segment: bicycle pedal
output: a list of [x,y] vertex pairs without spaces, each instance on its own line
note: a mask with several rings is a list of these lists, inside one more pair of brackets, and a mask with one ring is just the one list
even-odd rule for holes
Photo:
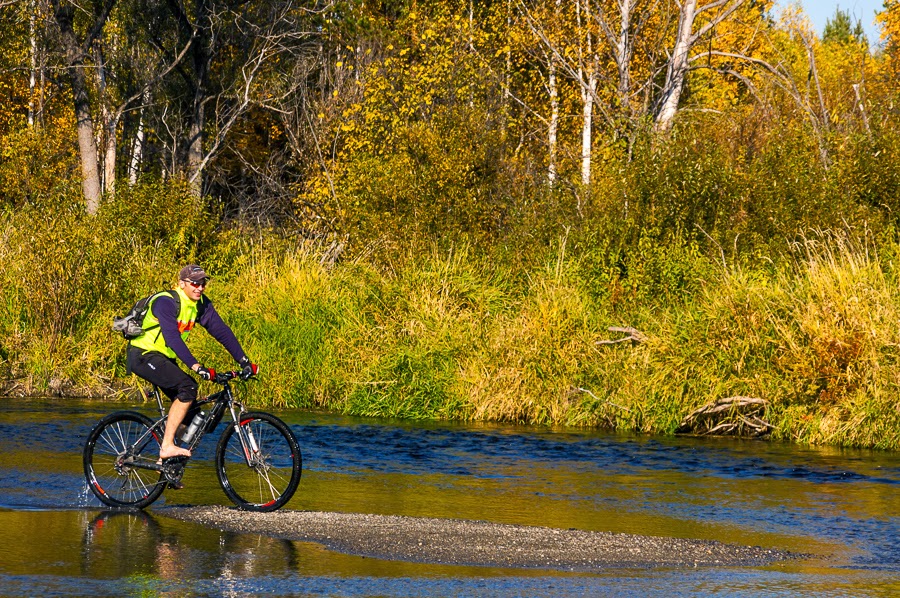
[[167,485],[168,490],[169,489],[176,490],[180,490],[184,488],[184,484],[179,480],[170,480]]

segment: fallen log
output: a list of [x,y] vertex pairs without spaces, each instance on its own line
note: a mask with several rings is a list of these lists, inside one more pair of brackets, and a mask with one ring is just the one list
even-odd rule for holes
[[682,420],[675,433],[705,435],[732,435],[756,437],[764,435],[771,431],[772,426],[762,418],[768,403],[765,399],[742,396],[735,396],[718,400],[695,409]]

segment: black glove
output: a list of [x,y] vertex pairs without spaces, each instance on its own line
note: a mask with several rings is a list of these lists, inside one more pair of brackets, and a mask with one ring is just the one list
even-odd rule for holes
[[199,377],[204,380],[213,380],[216,375],[215,370],[200,365],[196,371]]
[[259,369],[257,364],[251,363],[250,364],[249,359],[245,365],[244,363],[240,375],[240,379],[247,380],[252,377],[257,375]]

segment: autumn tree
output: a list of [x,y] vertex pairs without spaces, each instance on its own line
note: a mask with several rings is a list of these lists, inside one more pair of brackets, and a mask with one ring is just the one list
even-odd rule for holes
[[355,84],[333,89],[342,109],[327,135],[331,144],[322,147],[331,157],[306,186],[300,199],[305,205],[324,203],[339,229],[353,233],[356,239],[374,232],[439,235],[441,230],[458,230],[477,235],[490,233],[503,218],[504,196],[487,191],[501,167],[505,144],[504,127],[509,115],[504,105],[505,55],[489,27],[506,21],[502,3],[493,15],[488,7],[475,5],[476,18],[468,19],[468,3],[449,2],[412,10],[394,23],[395,29],[382,43],[360,43],[365,53],[372,55],[371,61],[357,59],[339,62],[342,80]]
[[84,24],[81,17],[82,13],[74,3],[69,0],[51,0],[55,20],[59,30],[59,36],[70,78],[75,112],[77,137],[81,160],[82,186],[86,209],[89,214],[95,214],[99,208],[101,200],[101,187],[97,146],[94,134],[94,125],[87,72],[92,48],[102,34],[104,27],[115,4],[115,0],[95,0],[89,4],[90,11],[86,11]]
[[892,79],[895,84],[900,76],[900,0],[884,0],[884,10],[878,13],[877,20],[881,26],[881,40],[884,45],[885,70],[888,74],[888,80]]

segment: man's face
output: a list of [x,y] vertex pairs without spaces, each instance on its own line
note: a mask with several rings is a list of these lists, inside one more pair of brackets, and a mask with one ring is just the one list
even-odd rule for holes
[[179,283],[181,288],[190,299],[194,301],[198,301],[202,295],[205,289],[207,283],[207,279],[200,282],[196,282],[185,280],[181,280]]

